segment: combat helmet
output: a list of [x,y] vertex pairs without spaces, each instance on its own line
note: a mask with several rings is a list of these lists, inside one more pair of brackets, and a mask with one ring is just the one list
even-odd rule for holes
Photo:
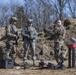
[[27,24],[28,23],[32,23],[34,21],[31,19],[26,19]]
[[9,21],[10,25],[12,22],[17,22],[19,20],[15,17],[11,17]]

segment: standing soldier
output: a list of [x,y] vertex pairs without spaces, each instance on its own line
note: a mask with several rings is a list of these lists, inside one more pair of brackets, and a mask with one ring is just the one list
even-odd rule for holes
[[19,43],[17,42],[18,36],[18,32],[16,26],[16,24],[18,20],[16,17],[11,17],[11,19],[9,21],[10,24],[6,26],[5,31],[6,29],[6,39],[7,37],[6,42],[6,49],[7,47],[6,57],[8,60],[11,56],[15,61],[16,48],[15,46]]
[[32,56],[33,64],[34,66],[35,64],[35,58],[36,60],[35,55],[35,42],[37,37],[37,33],[35,29],[32,25],[32,19],[27,19],[26,23],[28,24],[26,25],[22,28],[22,29],[21,33],[24,39],[24,55],[23,62],[25,62],[27,58],[28,50],[30,46]]
[[55,36],[54,41],[55,44],[54,49],[56,62],[58,63],[58,68],[63,68],[65,66],[63,65],[64,59],[64,55],[65,53],[63,47],[65,36],[66,31],[62,24],[61,25],[61,20],[56,20],[55,23],[54,32]]
[[45,31],[52,35],[53,33],[54,37],[54,50],[56,62],[58,63],[57,67],[59,68],[63,68],[65,66],[63,64],[66,53],[63,47],[65,36],[66,31],[62,24],[61,25],[61,20],[56,20],[55,22],[54,31],[48,30],[50,29],[45,29]]

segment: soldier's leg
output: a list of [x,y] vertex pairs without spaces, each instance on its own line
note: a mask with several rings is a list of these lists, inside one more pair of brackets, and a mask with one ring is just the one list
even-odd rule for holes
[[12,44],[11,56],[14,62],[14,66],[18,66],[20,65],[16,63],[16,45],[14,44]]
[[28,40],[26,41],[24,41],[24,47],[23,45],[24,49],[24,53],[23,60],[25,63],[26,58],[27,60],[28,50],[30,45]]
[[63,69],[64,68],[64,64],[62,63],[64,63],[64,59],[63,52],[62,53],[61,49],[63,46],[62,47],[60,46],[59,58],[58,64],[58,68]]
[[55,57],[57,63],[61,62],[60,61],[59,56],[59,49],[60,51],[59,47],[59,43],[57,42],[56,42],[54,47]]
[[35,65],[35,59],[36,61],[35,52],[35,41],[36,40],[32,41],[30,45],[32,58],[33,62],[33,65]]
[[15,59],[16,58],[17,46],[14,44],[12,47],[12,57]]
[[64,61],[64,55],[63,50],[63,46],[61,47],[60,56],[60,62],[63,63]]
[[11,57],[10,58],[11,49],[7,49],[6,54],[5,52],[5,57],[6,59],[10,59]]
[[64,68],[63,62],[64,64],[64,60],[63,47],[63,43],[65,42],[61,41],[59,43],[59,59],[60,61],[58,63],[60,67],[60,68]]
[[64,61],[64,56],[63,45],[64,41],[60,41],[59,45],[60,49],[60,53],[59,58],[60,56],[60,62],[63,63]]
[[6,47],[7,48],[6,55],[6,59],[12,58],[10,56],[10,55],[12,47],[11,43],[8,41],[7,40]]

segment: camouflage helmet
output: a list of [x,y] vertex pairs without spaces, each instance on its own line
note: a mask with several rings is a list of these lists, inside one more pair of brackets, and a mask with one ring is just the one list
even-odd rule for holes
[[15,17],[11,17],[9,21],[10,25],[12,22],[15,22],[19,20]]
[[28,23],[32,23],[34,21],[31,19],[26,19],[27,24]]

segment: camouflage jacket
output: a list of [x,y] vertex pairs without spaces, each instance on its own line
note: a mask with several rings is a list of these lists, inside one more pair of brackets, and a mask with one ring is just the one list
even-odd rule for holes
[[29,28],[28,26],[24,26],[21,31],[21,35],[25,38],[23,39],[31,39],[32,40],[37,38],[37,32],[35,28],[31,26]]
[[5,32],[6,30],[6,35],[7,39],[12,40],[17,37],[17,31],[18,33],[16,26],[14,25],[8,25],[7,27],[6,25]]
[[54,28],[54,32],[55,38],[54,36],[54,41],[57,42],[61,41],[65,39],[66,30],[65,29],[62,25],[58,26],[55,26]]

